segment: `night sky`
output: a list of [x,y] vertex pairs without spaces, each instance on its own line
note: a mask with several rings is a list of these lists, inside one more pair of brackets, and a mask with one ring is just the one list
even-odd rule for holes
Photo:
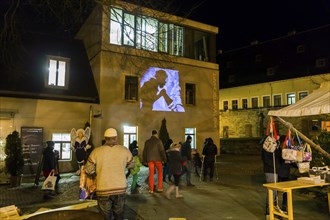
[[253,41],[257,40],[260,42],[284,36],[289,32],[295,30],[297,33],[325,25],[330,23],[330,0],[192,0],[190,1],[182,0],[186,3],[192,2],[201,4],[198,8],[193,11],[189,18],[198,21],[216,26],[219,28],[218,40],[217,45],[217,49],[228,50],[238,48],[249,45]]
[[[253,41],[257,40],[261,42],[284,36],[288,33],[295,30],[297,33],[322,26],[330,23],[330,0],[162,0],[168,5],[173,7],[167,12],[181,16],[212,25],[217,26],[219,29],[217,44],[217,49],[221,49],[225,51],[242,47],[247,46]],[[12,0],[0,0],[0,13],[3,17],[3,4],[7,4]],[[144,1],[142,0],[129,0],[133,2],[136,1]],[[161,0],[155,0],[157,3]]]

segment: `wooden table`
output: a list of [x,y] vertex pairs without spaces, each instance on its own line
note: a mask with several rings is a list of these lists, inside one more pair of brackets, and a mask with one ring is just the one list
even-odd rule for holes
[[[297,189],[315,187],[321,187],[330,185],[330,183],[322,183],[318,184],[306,183],[296,180],[292,180],[294,181],[288,181],[273,183],[267,183],[262,185],[267,188],[268,192],[269,206],[269,210],[270,220],[274,220],[274,214],[287,218],[290,220],[293,220],[293,212],[292,195],[292,191],[293,189]],[[281,191],[287,193],[287,208],[288,213],[287,214],[278,212],[274,210],[273,197],[273,190]],[[328,189],[328,199],[329,213],[330,211],[330,193]]]

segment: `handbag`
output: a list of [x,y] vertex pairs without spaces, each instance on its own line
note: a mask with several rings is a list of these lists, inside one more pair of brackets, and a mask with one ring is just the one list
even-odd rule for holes
[[263,149],[268,152],[273,153],[275,150],[277,146],[276,139],[274,137],[268,136],[267,137],[264,142],[263,145]]
[[303,161],[312,161],[312,151],[310,145],[306,143],[304,148],[303,155]]
[[307,162],[303,162],[297,163],[298,169],[300,174],[301,173],[308,173],[310,169],[310,163],[309,161]]
[[272,117],[270,117],[270,119],[268,123],[266,133],[267,137],[263,143],[263,149],[268,152],[273,153],[277,147],[276,137],[277,137],[276,129],[275,124]]
[[[282,158],[285,160],[297,162],[303,162],[303,151],[299,150],[299,147],[295,146],[294,147],[294,142],[292,136],[291,137],[291,132],[292,131],[288,130],[288,133],[285,139],[285,144],[286,148],[283,148],[282,151]],[[298,140],[299,142],[299,139]]]
[[43,183],[42,188],[42,190],[50,190],[54,191],[55,190],[55,186],[57,178],[58,177],[54,175],[54,172],[50,172],[50,173],[46,179]]

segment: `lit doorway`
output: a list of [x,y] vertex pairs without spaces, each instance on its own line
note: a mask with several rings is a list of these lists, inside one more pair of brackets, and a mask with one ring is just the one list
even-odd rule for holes
[[128,148],[131,142],[132,143],[135,139],[137,142],[137,134],[138,128],[135,126],[124,126],[124,130],[123,145]]

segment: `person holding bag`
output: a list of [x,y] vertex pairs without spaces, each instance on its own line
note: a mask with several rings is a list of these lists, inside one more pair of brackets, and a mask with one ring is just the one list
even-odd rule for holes
[[56,195],[55,194],[54,190],[58,191],[59,178],[57,178],[58,174],[59,175],[56,158],[54,151],[54,147],[55,143],[52,141],[48,141],[46,142],[47,146],[43,152],[43,175],[45,178],[45,182],[46,182],[48,177],[54,175],[52,176],[56,176],[55,186],[54,187],[50,187],[50,189],[44,189],[44,198],[46,199],[51,198]]

